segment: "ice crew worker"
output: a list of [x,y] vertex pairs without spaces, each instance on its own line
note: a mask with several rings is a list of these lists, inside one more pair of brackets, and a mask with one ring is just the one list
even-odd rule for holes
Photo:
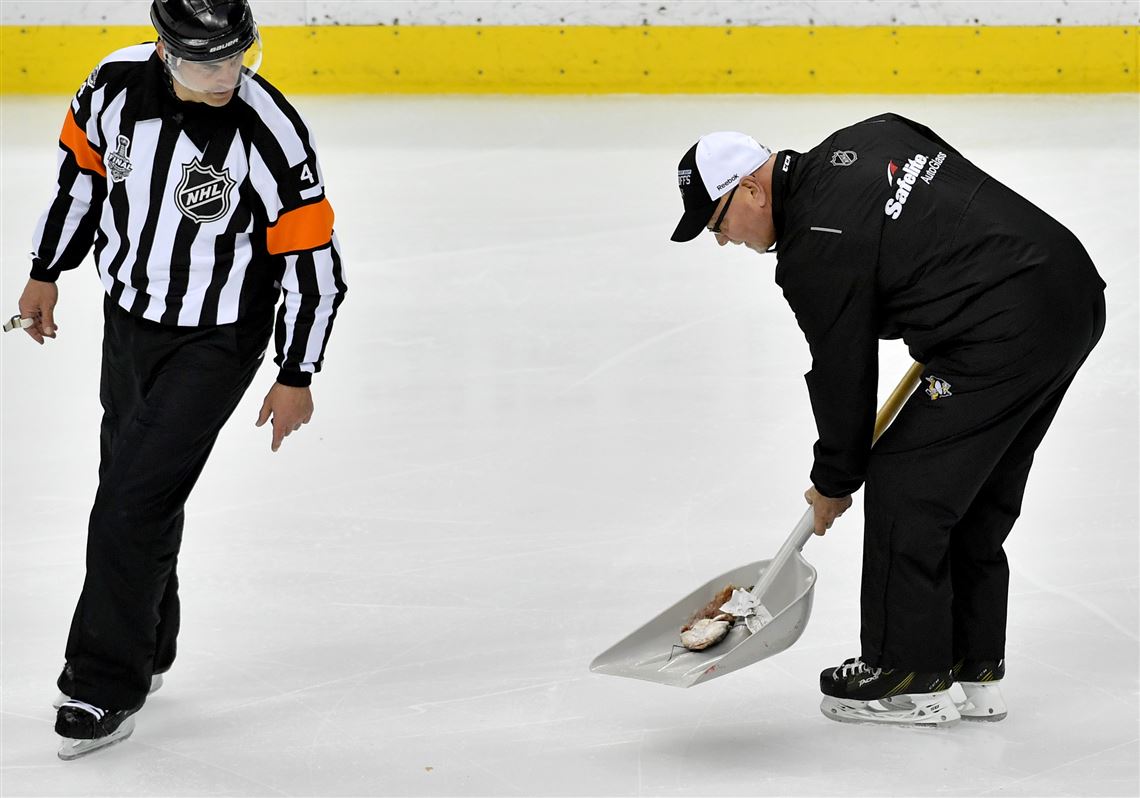
[[[896,115],[883,114],[838,131],[809,152],[770,151],[742,133],[706,134],[681,158],[678,175],[685,211],[672,240],[689,241],[708,229],[720,245],[730,242],[778,255],[775,276],[810,346],[812,365],[806,379],[818,432],[807,499],[814,509],[816,533],[821,534],[851,505],[851,494],[866,484],[861,607],[861,655],[821,674],[824,714],[833,719],[927,724],[974,717],[999,720],[1006,713],[996,684],[1003,676],[1009,570],[1002,546],[1018,515],[1033,456],[1075,374],[1104,332],[1104,284],[1081,243],[1063,225],[985,173],[929,128]],[[924,368],[922,383],[872,451],[879,339],[901,339]],[[957,678],[969,698],[960,708],[948,699],[947,689]]]
[[246,0],[154,0],[150,12],[159,40],[113,52],[91,73],[71,103],[60,137],[57,194],[35,230],[32,275],[19,301],[20,324],[39,343],[55,336],[56,281],[62,272],[78,267],[94,244],[96,268],[106,294],[100,399],[103,407],[99,485],[89,522],[85,579],[67,642],[56,731],[65,739],[59,755],[71,758],[128,736],[150,687],[173,663],[179,618],[176,566],[183,529],[183,508],[221,429],[252,381],[273,334],[279,371],[260,411],[259,426],[272,419],[272,450],[313,416],[310,379],[319,370],[338,306],[347,292],[333,220],[312,138],[302,118],[283,96],[256,72],[262,55],[258,31]]

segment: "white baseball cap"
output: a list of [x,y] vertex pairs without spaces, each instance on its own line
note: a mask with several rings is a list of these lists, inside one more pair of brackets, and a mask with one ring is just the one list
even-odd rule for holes
[[703,136],[687,151],[678,164],[678,184],[684,204],[684,213],[671,238],[673,241],[682,242],[694,239],[706,228],[720,197],[732,190],[744,176],[751,174],[771,158],[771,151],[746,134],[735,132],[714,132]]

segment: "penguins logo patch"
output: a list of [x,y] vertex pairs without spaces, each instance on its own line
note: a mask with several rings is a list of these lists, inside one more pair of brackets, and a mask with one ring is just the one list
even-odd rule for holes
[[929,376],[925,378],[929,384],[925,392],[933,402],[940,398],[944,398],[952,396],[950,383],[934,376]]
[[215,221],[225,216],[230,208],[230,194],[236,182],[229,176],[228,170],[224,169],[220,172],[212,167],[201,164],[197,157],[191,163],[182,165],[183,174],[182,179],[175,191],[175,202],[180,212],[188,218],[200,224]]

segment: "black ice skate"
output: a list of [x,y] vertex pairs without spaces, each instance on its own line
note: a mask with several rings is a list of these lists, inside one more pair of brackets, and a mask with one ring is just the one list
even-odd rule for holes
[[820,684],[824,697],[821,703],[821,712],[830,719],[843,722],[870,723],[910,726],[938,727],[952,725],[960,719],[960,714],[948,692],[953,680],[950,670],[938,672],[919,672],[870,668],[858,658],[845,660],[841,666],[823,671],[820,676]]
[[138,709],[107,711],[78,700],[68,700],[59,708],[55,725],[55,732],[63,738],[57,756],[64,761],[75,759],[128,738],[134,730],[134,714]]
[[999,686],[1005,671],[1004,660],[977,660],[963,659],[953,666],[952,672],[955,680],[961,687],[966,699],[957,705],[963,720],[980,721],[1000,721],[1006,717],[1007,711]]
[[[162,687],[164,682],[163,675],[161,673],[152,675],[150,686],[148,691],[148,695],[155,693]],[[53,708],[60,709],[66,702],[70,700],[70,696],[60,692],[52,704]]]

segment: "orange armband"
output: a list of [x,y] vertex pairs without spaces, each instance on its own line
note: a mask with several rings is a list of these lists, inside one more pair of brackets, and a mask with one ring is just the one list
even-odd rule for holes
[[64,122],[60,137],[60,141],[74,156],[79,167],[84,170],[97,173],[105,177],[106,171],[100,155],[92,146],[83,129],[79,127],[72,110],[70,108]]
[[334,212],[326,197],[317,202],[299,207],[282,214],[266,232],[266,244],[268,253],[275,255],[318,248],[328,243],[332,237]]

